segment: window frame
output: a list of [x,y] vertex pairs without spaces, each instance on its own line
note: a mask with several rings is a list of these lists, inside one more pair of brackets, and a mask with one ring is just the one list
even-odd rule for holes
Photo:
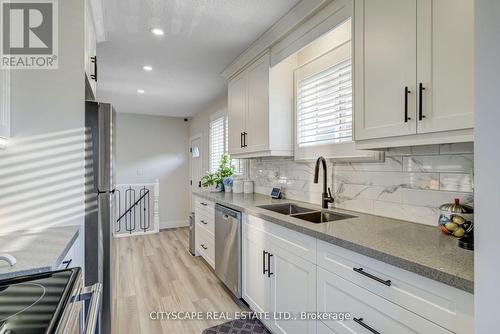
[[[223,118],[223,124],[224,129],[223,140],[223,152],[228,154],[228,114],[226,108],[210,115],[209,120],[209,131],[208,135],[209,139],[209,144],[208,165],[210,173],[215,171],[211,170],[212,154],[212,133],[211,129],[212,127],[212,123],[219,118]],[[236,177],[246,177],[248,169],[248,163],[246,159],[230,159],[232,160],[240,160],[240,166],[239,170],[236,170],[233,176]]]
[[[297,68],[294,72],[294,138],[294,156],[295,160],[310,160],[315,159],[319,156],[334,160],[343,161],[367,161],[380,160],[380,155],[370,151],[357,150],[355,146],[354,137],[354,124],[352,125],[353,137],[352,141],[341,143],[329,143],[300,147],[298,141],[299,134],[297,97],[298,93],[298,82],[328,69],[350,58],[351,60],[351,66],[354,66],[352,38],[325,53],[309,61]],[[353,100],[353,118],[352,122],[354,123],[354,97]],[[354,69],[352,69],[352,80],[354,80]]]

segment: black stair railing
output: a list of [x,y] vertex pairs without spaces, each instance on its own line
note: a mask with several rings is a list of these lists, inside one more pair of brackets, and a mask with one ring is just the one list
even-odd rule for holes
[[[139,218],[139,228],[145,232],[151,228],[150,215],[150,190],[145,187],[141,188],[139,192],[139,197],[136,201],[136,190],[131,187],[125,190],[125,204],[126,210],[121,214],[121,191],[116,190],[115,194],[118,195],[118,211],[120,215],[117,220],[116,233],[121,232],[123,221],[126,230],[130,234],[136,230],[136,219]],[[136,210],[140,210],[137,214]]]

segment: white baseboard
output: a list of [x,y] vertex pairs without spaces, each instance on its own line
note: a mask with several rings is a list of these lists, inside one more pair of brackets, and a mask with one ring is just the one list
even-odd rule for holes
[[178,220],[172,221],[162,222],[161,221],[159,225],[160,229],[166,229],[171,228],[184,227],[189,226],[187,219],[185,220]]

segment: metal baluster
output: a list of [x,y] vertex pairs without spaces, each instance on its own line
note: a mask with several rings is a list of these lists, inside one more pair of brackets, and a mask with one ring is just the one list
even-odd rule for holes
[[[120,190],[116,189],[115,190],[115,202],[117,197],[118,197],[118,213],[119,217],[120,217],[122,213],[121,210],[121,194]],[[119,233],[121,230],[121,219],[118,219],[116,223],[117,223],[117,226],[116,233]],[[116,195],[117,193],[118,195],[118,196]]]

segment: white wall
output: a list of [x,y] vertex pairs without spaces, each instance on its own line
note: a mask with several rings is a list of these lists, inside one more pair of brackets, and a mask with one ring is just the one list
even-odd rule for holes
[[499,152],[500,134],[499,128],[500,120],[500,95],[498,91],[500,84],[500,45],[499,41],[500,31],[500,2],[496,0],[476,0],[476,51],[475,79],[476,83],[475,126],[475,157],[476,173],[475,194],[476,198],[475,225],[475,310],[476,334],[488,334],[498,331],[498,320],[500,316],[500,267],[499,263],[500,243],[497,233],[499,222],[498,208],[500,201],[500,156]]
[[83,224],[84,207],[83,170],[84,83],[84,0],[65,0],[59,2],[59,68],[55,70],[11,70],[11,137],[6,150],[0,150],[0,235],[24,230],[32,231],[60,224]]
[[189,142],[189,124],[182,119],[178,118],[118,113],[116,125],[116,183],[121,184],[151,183],[158,178],[160,183],[160,197],[159,201],[160,219],[160,228],[167,228],[181,226],[185,226],[189,211]]
[[209,170],[209,128],[210,116],[215,113],[227,108],[227,96],[223,96],[215,101],[203,111],[197,114],[192,118],[190,120],[190,138],[201,134],[202,142],[201,151],[202,157],[202,173],[205,174],[205,172]]

